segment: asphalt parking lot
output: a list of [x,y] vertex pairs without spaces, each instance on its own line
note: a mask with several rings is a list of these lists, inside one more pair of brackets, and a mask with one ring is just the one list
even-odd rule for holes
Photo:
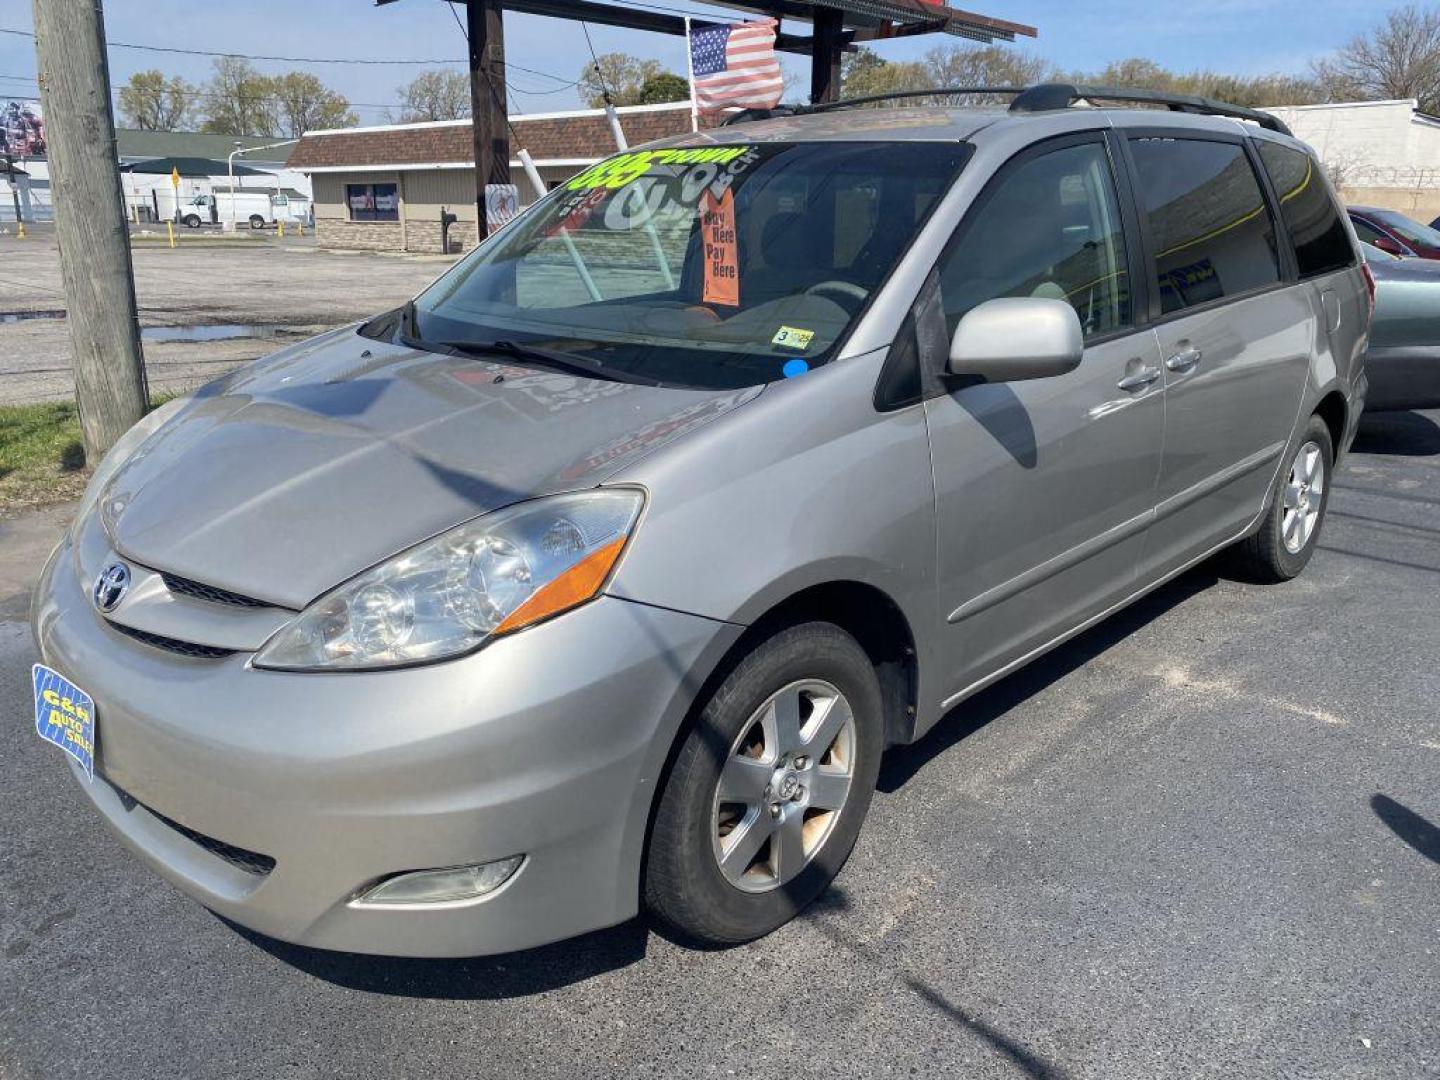
[[[313,235],[257,238],[245,234],[227,241],[182,230],[180,246],[172,251],[159,234],[131,242],[143,347],[150,386],[154,393],[182,393],[289,342],[387,310],[417,294],[455,260],[444,256],[390,256],[353,252],[329,252],[316,249]],[[58,250],[53,227],[39,226],[24,240],[0,234],[0,406],[68,398],[74,394],[68,324],[61,316],[65,307]]]
[[59,753],[33,735],[21,551],[41,544],[55,517],[0,524],[0,694],[0,1076],[8,1080],[75,1077],[729,1076],[783,1078],[854,1076],[1050,1077],[1440,1077],[1440,412],[1367,417],[1356,451],[1337,478],[1320,550],[1305,576],[1283,587],[1241,586],[1203,566],[963,706],[919,745],[889,754],[869,821],[851,861],[820,906],[764,941],[729,951],[695,952],[672,943],[640,921],[526,954],[453,962],[383,960],[302,950],[229,927],[160,881],[112,841],[77,792]]

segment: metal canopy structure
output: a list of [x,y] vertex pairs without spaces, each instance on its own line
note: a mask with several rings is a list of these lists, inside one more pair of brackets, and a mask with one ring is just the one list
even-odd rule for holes
[[[812,35],[777,34],[777,49],[811,57],[810,103],[831,102],[840,96],[840,60],[845,51],[865,42],[936,33],[948,34],[987,44],[1038,36],[1034,27],[949,7],[941,0],[702,0],[708,6],[736,11],[740,18],[757,16],[811,23]],[[595,0],[453,0],[465,3],[477,182],[478,235],[482,240],[487,234],[486,189],[510,184],[503,23],[503,11],[507,11],[685,37],[691,24],[705,24],[652,7],[641,8]],[[374,0],[378,7],[397,0]]]

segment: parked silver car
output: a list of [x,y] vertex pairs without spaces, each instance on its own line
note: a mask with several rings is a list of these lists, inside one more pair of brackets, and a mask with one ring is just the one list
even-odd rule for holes
[[126,844],[167,879],[220,914],[269,935],[327,949],[448,956],[519,949],[623,921],[644,907],[694,941],[733,944],[773,931],[823,891],[852,851],[886,746],[914,741],[970,695],[1222,548],[1252,577],[1279,582],[1300,573],[1315,550],[1336,458],[1349,444],[1364,402],[1363,356],[1371,301],[1352,234],[1314,157],[1272,118],[1189,99],[1159,99],[1180,111],[1064,107],[1092,91],[1040,86],[1003,111],[930,108],[822,111],[739,123],[621,154],[586,170],[506,227],[402,309],[285,349],[154,412],[107,455],[41,581],[34,605],[37,729],[68,752],[79,787]]

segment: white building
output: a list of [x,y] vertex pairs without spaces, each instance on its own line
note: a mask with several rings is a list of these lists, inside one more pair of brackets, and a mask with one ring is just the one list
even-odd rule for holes
[[1315,149],[1339,185],[1343,198],[1354,204],[1390,208],[1426,223],[1440,216],[1440,118],[1421,113],[1415,99],[1284,107],[1267,110],[1287,124],[1297,136]]

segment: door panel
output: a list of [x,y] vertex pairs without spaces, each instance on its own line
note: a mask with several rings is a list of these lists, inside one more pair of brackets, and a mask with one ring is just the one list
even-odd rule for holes
[[1294,272],[1280,259],[1280,230],[1249,148],[1240,135],[1138,133],[1127,142],[1144,226],[1147,271],[1166,386],[1164,453],[1157,491],[1156,513],[1145,558],[1146,577],[1160,574],[1231,537],[1259,511],[1293,426],[1318,328],[1308,286],[1285,285],[1283,275]]
[[1088,345],[1077,369],[1059,377],[966,385],[952,379],[925,402],[937,503],[937,573],[946,705],[982,680],[1129,594],[1153,509],[1163,439],[1164,395],[1158,343],[1152,330],[1136,330],[1130,268],[1138,258],[1133,213],[1117,196],[1110,144],[1098,133],[1038,145],[1006,163],[976,200],[937,267],[946,328],[952,336],[964,313],[997,296],[1064,298],[1075,310]]
[[926,402],[938,507],[940,615],[948,620],[942,631],[949,678],[945,694],[951,696],[1121,599],[1133,586],[1154,498],[1164,419],[1162,382],[1127,392],[1116,385],[1139,368],[1158,366],[1160,357],[1154,334],[1145,331],[1091,347],[1076,370],[1059,378],[969,387]]
[[[1224,305],[1162,324],[1156,331],[1165,361],[1166,399],[1165,449],[1157,494],[1157,512],[1145,562],[1157,574],[1231,537],[1259,512],[1295,421],[1319,327],[1307,285],[1297,285]],[[1194,357],[1193,363],[1172,364],[1179,356]]]

